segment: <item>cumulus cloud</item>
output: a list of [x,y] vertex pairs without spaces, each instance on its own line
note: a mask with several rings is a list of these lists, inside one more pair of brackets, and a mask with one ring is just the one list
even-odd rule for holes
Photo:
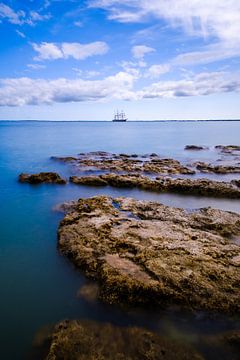
[[170,71],[171,67],[169,64],[156,64],[151,66],[150,66],[148,70],[146,71],[145,76],[146,77],[154,78],[158,77],[163,74],[168,73]]
[[214,72],[212,73],[201,73],[190,78],[176,81],[165,81],[157,82],[145,88],[141,92],[141,98],[166,98],[183,97],[190,96],[209,95],[219,93],[236,92],[240,92],[240,74],[236,74],[232,75],[228,73],[220,72]]
[[231,74],[223,72],[207,73],[203,73],[190,77],[176,81],[163,81],[154,83],[140,90],[134,91],[134,84],[138,75],[125,72],[120,72],[112,76],[107,77],[101,80],[90,80],[76,79],[72,80],[63,78],[51,80],[25,78],[5,79],[0,79],[0,106],[10,106],[33,105],[72,102],[108,100],[116,99],[127,100],[154,98],[167,98],[191,96],[208,95],[227,92],[240,92],[240,74]]
[[34,50],[39,54],[34,60],[47,60],[66,59],[71,57],[77,60],[82,60],[95,55],[102,55],[107,53],[109,49],[108,45],[105,42],[98,41],[86,44],[76,43],[64,43],[58,44],[43,42],[40,44],[33,43],[32,45]]
[[106,99],[124,99],[128,100],[133,98],[134,94],[131,90],[133,85],[134,77],[133,75],[123,72],[119,72],[113,76],[109,76],[102,80],[92,80],[75,79],[73,80],[62,78],[54,80],[50,80],[25,78],[5,79],[0,80],[0,106],[16,106],[27,105],[50,104],[57,102],[63,103],[66,102],[94,101]]
[[3,3],[0,3],[0,19],[6,20],[10,23],[17,25],[24,25],[22,24],[34,25],[36,22],[46,20],[50,18],[52,16],[49,14],[41,14],[35,11],[30,11],[28,14],[22,10],[16,11],[7,5]]
[[137,46],[133,46],[131,51],[134,58],[139,59],[143,59],[146,54],[150,53],[155,51],[155,49],[151,47],[144,45],[135,45]]

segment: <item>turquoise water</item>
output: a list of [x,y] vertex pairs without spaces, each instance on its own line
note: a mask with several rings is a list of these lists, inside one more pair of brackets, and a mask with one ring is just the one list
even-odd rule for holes
[[147,314],[139,310],[125,311],[99,303],[89,304],[77,297],[78,289],[87,281],[67,260],[59,255],[56,244],[57,225],[62,215],[53,211],[54,206],[64,201],[99,194],[121,195],[160,201],[167,204],[189,208],[196,208],[209,205],[227,210],[240,212],[240,200],[212,199],[150,193],[137,190],[83,187],[71,185],[64,186],[50,185],[33,186],[16,182],[19,172],[57,171],[64,176],[71,175],[71,169],[66,166],[50,160],[50,156],[72,155],[82,152],[101,150],[119,153],[136,153],[141,154],[155,152],[165,157],[177,158],[187,163],[196,159],[215,160],[220,156],[213,150],[198,152],[186,152],[183,147],[187,144],[206,145],[212,147],[219,144],[239,144],[240,122],[199,122],[195,123],[175,122],[132,122],[118,124],[105,122],[0,122],[0,171],[1,175],[0,186],[1,201],[0,214],[0,286],[1,290],[0,303],[0,359],[27,359],[30,352],[34,335],[42,326],[56,322],[65,318],[89,318],[126,325],[135,324],[144,325],[170,337],[174,337],[178,334],[185,334],[184,341],[193,342],[210,360],[213,349],[202,346],[198,340],[200,335],[206,332],[213,334],[223,330],[233,329],[239,326],[239,322],[225,318],[209,319],[206,314],[188,314],[169,312],[152,313],[150,308]]

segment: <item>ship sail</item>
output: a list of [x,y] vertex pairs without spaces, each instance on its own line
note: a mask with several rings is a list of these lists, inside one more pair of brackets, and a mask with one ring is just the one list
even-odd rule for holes
[[127,120],[127,118],[125,113],[122,109],[120,113],[117,109],[117,111],[115,111],[113,120],[111,121],[118,122],[126,122]]

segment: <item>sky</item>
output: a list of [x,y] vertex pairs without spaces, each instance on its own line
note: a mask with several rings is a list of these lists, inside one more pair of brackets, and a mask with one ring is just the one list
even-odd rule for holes
[[111,120],[116,109],[124,110],[130,120],[240,119],[240,0],[234,0],[57,0],[24,0],[0,1],[0,120]]

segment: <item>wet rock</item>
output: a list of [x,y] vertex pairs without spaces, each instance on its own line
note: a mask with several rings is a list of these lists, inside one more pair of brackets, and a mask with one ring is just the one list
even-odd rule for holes
[[53,207],[53,211],[58,212],[66,213],[67,212],[73,211],[75,209],[77,202],[75,201],[69,201],[67,202],[63,202],[65,203],[58,204]]
[[143,167],[143,171],[148,173],[159,174],[188,174],[190,175],[195,174],[195,171],[184,166],[178,161],[173,159],[161,159],[157,158],[159,159],[153,159],[149,161],[144,162]]
[[104,186],[108,185],[107,181],[103,179],[99,176],[80,177],[75,176],[72,176],[69,178],[70,182],[77,184],[92,186]]
[[72,162],[78,169],[83,171],[96,169],[105,171],[105,170],[117,172],[121,172],[134,173],[136,172],[141,173],[145,172],[155,174],[195,174],[194,170],[182,165],[179,161],[172,159],[168,159],[160,158],[157,154],[153,153],[149,155],[144,156],[135,154],[130,155],[126,154],[119,154],[119,155],[102,152],[92,152],[88,153],[84,153],[80,154],[78,158],[68,158],[60,157],[57,159],[66,162]]
[[129,360],[182,360],[199,360],[203,359],[201,355],[189,347],[180,344],[166,339],[145,329],[134,327],[119,327],[106,323],[99,323],[92,321],[65,320],[56,325],[55,329],[52,335],[52,340],[48,355],[45,360],[55,360],[59,359],[72,360]]
[[185,150],[192,150],[196,151],[201,150],[206,150],[209,148],[205,146],[191,145],[186,145],[185,148]]
[[204,309],[225,312],[239,313],[240,307],[239,299],[240,293],[240,269],[236,261],[240,253],[240,246],[231,242],[231,235],[240,235],[240,215],[234,213],[206,208],[190,213],[182,209],[165,206],[156,202],[142,201],[126,198],[113,199],[109,197],[100,196],[88,199],[79,199],[74,211],[66,215],[59,225],[58,236],[58,243],[60,251],[71,259],[78,268],[84,271],[89,278],[97,279],[100,287],[99,294],[100,298],[110,303],[145,304],[157,304],[161,306],[168,306],[172,304],[177,304],[187,308]]
[[215,146],[215,149],[221,150],[221,152],[230,153],[236,151],[240,151],[240,146],[236,145],[219,145]]
[[109,185],[115,187],[132,188],[136,187],[144,190],[160,192],[179,193],[191,195],[217,197],[236,198],[240,198],[240,189],[236,188],[235,183],[222,182],[205,179],[181,179],[161,177],[154,179],[138,174],[119,175],[115,174],[104,174],[104,175],[80,177],[75,176],[70,178],[70,181],[76,184],[84,185],[103,186]]
[[98,299],[99,295],[99,287],[97,283],[88,283],[84,285],[83,285],[79,290],[77,294],[78,297],[81,298],[82,298],[89,302],[94,302]]
[[232,180],[231,183],[238,187],[240,187],[240,180]]
[[19,181],[23,183],[37,184],[42,183],[50,183],[61,184],[65,184],[67,183],[65,179],[61,178],[60,175],[54,172],[39,172],[41,173],[33,174],[29,174],[23,173],[19,175]]
[[196,167],[196,169],[202,172],[207,173],[225,174],[232,173],[240,173],[240,166],[236,166],[234,165],[230,166],[226,165],[216,165],[216,166],[202,162],[198,162],[194,164]]
[[51,159],[54,160],[68,163],[69,162],[73,162],[77,161],[77,158],[75,157],[69,156],[63,157],[51,156]]
[[221,355],[221,359],[226,360],[239,360],[240,348],[240,331],[238,330],[233,330],[231,331],[225,332],[214,335],[207,335],[201,337],[200,340],[205,348],[207,347],[208,349],[209,358],[216,358],[216,353]]

